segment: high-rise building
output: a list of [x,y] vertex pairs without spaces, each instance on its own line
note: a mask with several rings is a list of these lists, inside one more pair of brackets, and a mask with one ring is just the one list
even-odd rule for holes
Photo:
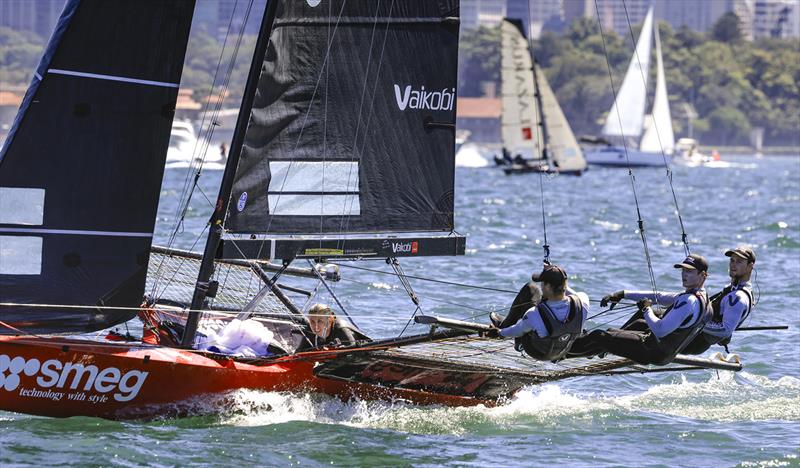
[[726,12],[731,10],[732,6],[731,0],[658,0],[655,5],[655,18],[660,21],[666,21],[675,29],[682,27],[687,27],[693,30],[703,32],[709,31],[716,21]]
[[461,0],[460,5],[460,16],[461,26],[468,29],[475,28],[479,26],[496,26],[506,15],[506,0]]
[[526,31],[532,37],[536,38],[546,24],[563,24],[564,15],[563,12],[563,4],[564,0],[507,0],[506,9],[506,16],[510,18],[517,18],[522,20]]
[[753,38],[763,38],[770,37],[777,38],[800,37],[800,3],[796,0],[756,0],[754,5],[753,26]]
[[49,38],[57,22],[66,0],[2,0],[0,3],[0,26],[8,27],[15,30],[32,32],[40,36],[45,41]]
[[733,11],[740,19],[742,27],[742,33],[745,38],[749,40],[753,40],[753,31],[755,8],[755,0],[730,0],[728,11]]
[[630,29],[643,21],[653,0],[596,0],[596,6],[597,10],[591,12],[599,18],[605,31],[613,30],[623,37],[630,37]]
[[576,19],[583,17],[588,17],[595,18],[594,0],[562,0],[562,11],[565,24],[569,25]]

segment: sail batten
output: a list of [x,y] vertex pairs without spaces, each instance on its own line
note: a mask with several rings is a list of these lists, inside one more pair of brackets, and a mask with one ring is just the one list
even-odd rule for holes
[[243,109],[250,117],[235,177],[225,228],[230,233],[310,234],[357,232],[451,231],[453,227],[454,135],[458,33],[458,2],[454,0],[399,3],[389,2],[325,0],[317,4],[275,0],[279,2],[252,109]]

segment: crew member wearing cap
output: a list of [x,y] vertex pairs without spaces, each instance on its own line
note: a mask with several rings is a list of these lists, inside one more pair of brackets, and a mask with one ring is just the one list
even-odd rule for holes
[[526,311],[523,315],[510,325],[506,325],[511,317],[503,319],[495,314],[490,318],[497,328],[491,335],[499,337],[516,337],[515,347],[520,351],[524,350],[528,355],[536,359],[553,361],[563,358],[576,338],[580,335],[588,313],[589,298],[585,293],[576,292],[567,286],[567,273],[559,266],[546,264],[541,273],[532,275],[533,282],[541,282],[541,296],[543,300]]
[[[578,339],[570,355],[583,356],[607,352],[636,361],[641,364],[667,364],[700,333],[710,317],[707,297],[703,286],[707,276],[708,264],[704,257],[693,253],[673,267],[681,269],[684,291],[673,293],[637,291],[619,291],[604,297],[601,301],[601,306],[605,307],[610,303],[615,304],[625,298],[637,301],[640,310],[621,329],[611,328],[605,331],[596,330]],[[667,308],[661,316],[657,315],[651,307],[653,301]]]
[[750,279],[755,263],[756,257],[754,251],[750,248],[743,245],[734,249],[728,250],[725,254],[729,259],[729,273],[731,280],[730,284],[717,293],[710,297],[709,301],[713,312],[712,318],[705,326],[703,331],[682,351],[687,354],[700,354],[708,350],[711,345],[718,344],[727,348],[733,333],[748,317],[754,304]]

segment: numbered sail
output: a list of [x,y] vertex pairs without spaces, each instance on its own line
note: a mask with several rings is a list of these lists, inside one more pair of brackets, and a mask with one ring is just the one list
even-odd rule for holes
[[458,0],[382,2],[371,0],[330,0],[304,1],[274,0],[279,2],[252,109],[244,109],[250,116],[224,229],[234,233],[316,234],[358,232],[452,231],[458,29]]
[[548,157],[554,166],[560,171],[581,171],[586,169],[587,164],[581,149],[563,112],[540,66],[536,65],[536,82],[540,96],[543,120],[547,136],[546,144]]
[[657,77],[655,95],[652,112],[652,119],[643,136],[640,145],[640,151],[661,153],[662,151],[667,155],[671,155],[674,149],[675,143],[670,110],[659,34],[656,27],[655,35],[657,66]]
[[607,116],[603,130],[603,134],[611,136],[618,136],[638,139],[643,132],[643,122],[646,104],[646,98],[652,37],[653,8],[650,7],[643,23],[634,54],[630,63],[623,82],[616,95],[616,99]]
[[521,21],[513,19],[504,19],[501,25],[501,98],[502,102],[501,129],[503,147],[513,155],[520,154],[537,159],[543,159],[543,137],[536,106],[535,87],[531,52],[528,41],[524,34]]
[[[37,333],[99,330],[133,317],[141,303],[166,153],[195,0],[68,0],[0,155],[0,303],[0,320],[14,327]],[[10,331],[0,326],[0,333]]]

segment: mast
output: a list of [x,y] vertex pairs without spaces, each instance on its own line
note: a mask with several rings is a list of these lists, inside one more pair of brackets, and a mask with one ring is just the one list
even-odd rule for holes
[[535,58],[529,41],[529,52],[531,56],[532,67],[534,87],[534,95],[536,103],[537,126],[541,129],[542,141],[540,145],[542,152],[543,159],[546,159],[548,165],[552,165],[552,161],[548,149],[549,137],[545,123],[545,119],[543,109],[541,93],[539,89],[539,81],[537,71],[537,63]]
[[[215,208],[210,219],[210,228],[190,308],[191,311],[198,311],[202,309],[205,300],[209,291],[209,281],[213,273],[214,263],[223,232],[223,223],[226,215],[235,176],[250,115],[249,111],[253,104],[260,74],[270,37],[277,7],[278,0],[268,0],[265,10],[255,48],[230,148],[229,155],[223,175]],[[200,312],[189,314],[181,341],[181,346],[185,348],[191,348],[200,318]]]

